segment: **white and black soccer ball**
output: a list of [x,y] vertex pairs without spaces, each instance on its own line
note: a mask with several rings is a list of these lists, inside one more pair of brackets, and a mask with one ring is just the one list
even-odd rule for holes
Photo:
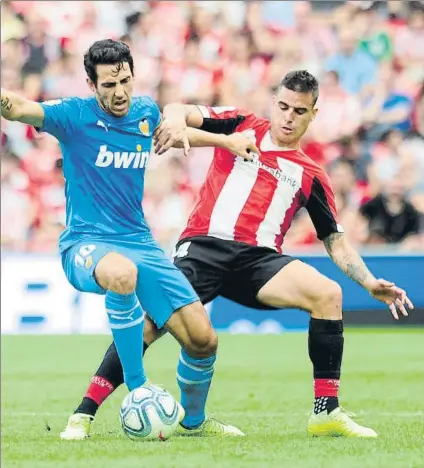
[[126,435],[131,439],[135,441],[152,440],[166,440],[174,434],[180,422],[182,409],[176,400],[167,391],[152,385],[146,385],[138,388],[132,391],[125,397],[120,410],[120,418],[122,427]]

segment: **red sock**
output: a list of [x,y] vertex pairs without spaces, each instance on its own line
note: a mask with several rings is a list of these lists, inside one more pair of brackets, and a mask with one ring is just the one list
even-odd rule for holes
[[115,389],[113,385],[109,381],[102,377],[98,376],[93,376],[90,384],[85,395],[86,398],[89,398],[95,402],[100,406],[103,402]]
[[314,388],[315,398],[326,397],[334,397],[338,398],[338,395],[340,383],[340,379],[314,379]]

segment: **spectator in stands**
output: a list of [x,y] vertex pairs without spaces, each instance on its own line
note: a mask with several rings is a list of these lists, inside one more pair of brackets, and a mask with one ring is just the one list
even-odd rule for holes
[[339,159],[348,163],[352,168],[355,174],[355,178],[361,186],[366,187],[369,176],[368,177],[369,166],[371,162],[371,156],[366,149],[366,146],[358,133],[343,138],[339,141],[340,149],[340,154]]
[[424,47],[421,46],[424,42],[424,5],[420,2],[410,2],[410,8],[407,25],[400,29],[395,38],[395,55],[397,64],[402,68],[403,72],[407,79],[412,85],[416,85],[424,79]]
[[81,57],[74,54],[67,50],[63,50],[60,59],[51,63],[44,74],[44,78],[43,85],[46,99],[56,99],[62,97],[68,97],[78,95],[82,97],[91,95],[92,93],[86,82],[86,75],[81,61]]
[[396,76],[391,64],[388,62],[381,65],[378,75],[377,81],[367,88],[364,94],[364,102],[366,103],[364,109],[364,119],[367,130],[367,137],[369,140],[376,141],[385,133],[389,130],[396,129],[405,133],[409,132],[412,128],[412,123],[411,118],[414,104],[411,98],[404,93],[396,89]]
[[1,199],[2,203],[1,212],[1,246],[2,250],[23,251],[26,249],[26,244],[30,231],[30,227],[32,223],[32,203],[28,191],[28,178],[24,171],[19,169],[20,162],[16,155],[3,149],[1,153]]
[[374,5],[368,8],[358,9],[354,16],[354,27],[360,36],[359,49],[367,53],[377,62],[383,62],[391,61],[393,57],[393,46],[391,37],[388,32],[386,27],[382,21],[382,15]]
[[6,42],[11,39],[22,39],[26,34],[26,28],[24,23],[20,17],[16,13],[12,6],[10,1],[2,1],[0,6],[1,10],[1,20],[2,24],[1,31],[1,37],[2,47],[4,42]]
[[215,22],[216,16],[216,10],[204,2],[196,2],[192,9],[191,15],[188,26],[186,35],[187,39],[195,37],[199,43],[199,65],[214,72],[220,69],[222,62],[221,54],[226,32],[222,27],[217,27]]
[[6,66],[16,70],[21,70],[25,59],[23,47],[21,41],[15,38],[11,38],[2,43],[1,50],[1,60],[2,68]]
[[26,60],[22,68],[23,75],[36,74],[41,74],[45,69],[49,62],[57,60],[60,56],[60,44],[58,40],[48,35],[45,22],[36,12],[26,18],[27,34],[24,41]]
[[363,91],[364,87],[374,82],[377,70],[376,61],[365,52],[358,47],[358,36],[356,31],[351,26],[347,26],[339,31],[338,37],[339,41],[339,49],[337,53],[329,58],[324,65],[327,71],[333,70],[337,72],[340,78],[341,85],[344,90],[353,94],[357,94]]
[[356,133],[362,123],[361,120],[362,115],[361,104],[357,96],[348,93],[341,87],[338,73],[332,70],[325,73],[320,83],[320,93],[317,105],[319,111],[311,127],[314,139],[319,142],[324,143],[329,143],[337,141],[345,137]]
[[355,178],[355,174],[351,165],[346,161],[338,160],[329,167],[329,174],[335,196],[335,200],[338,213],[339,220],[351,242],[355,243],[360,243],[364,241],[367,235],[365,223],[358,222],[357,215],[358,208],[361,200],[361,194]]
[[424,81],[423,81],[419,92],[417,98],[415,105],[414,116],[414,127],[417,133],[421,135],[424,139]]
[[268,118],[270,117],[270,104],[272,101],[272,94],[270,89],[264,86],[259,86],[246,96],[245,107],[250,110],[256,115],[261,117]]
[[417,177],[415,162],[410,150],[405,142],[405,138],[402,132],[398,130],[389,130],[382,136],[379,144],[375,145],[372,149],[372,157],[373,161],[372,166],[369,171],[369,175],[371,187],[371,192],[374,194],[381,192],[383,186],[399,174],[404,178],[405,187],[410,190],[416,182],[416,175]]
[[275,55],[270,63],[267,76],[268,85],[273,88],[278,87],[281,77],[291,71],[298,69],[306,69],[313,73],[318,74],[319,68],[317,63],[309,61],[305,58],[304,51],[297,39],[296,35],[286,35],[281,39],[275,47],[276,47]]
[[360,209],[361,215],[367,220],[369,227],[369,236],[366,243],[373,244],[398,243],[407,243],[411,244],[417,240],[417,235],[419,232],[420,214],[410,202],[406,198],[406,193],[401,173],[397,173],[394,177],[385,183],[384,188],[381,193],[374,198],[363,205]]
[[294,13],[295,25],[291,32],[292,34],[296,35],[297,39],[303,51],[303,55],[307,61],[320,64],[324,60],[335,52],[335,38],[331,29],[327,26],[316,22],[312,14],[312,6],[310,1],[294,1]]
[[261,57],[254,57],[254,46],[251,33],[234,33],[230,37],[228,42],[224,50],[226,56],[222,72],[222,79],[219,91],[221,95],[221,101],[241,107],[245,107],[245,101],[248,95],[256,89],[261,86],[264,78],[266,65]]
[[[245,29],[251,33],[253,42],[255,47],[256,53],[265,59],[270,60],[275,54],[278,43],[282,36],[282,30],[274,23],[275,14],[270,21],[264,21],[264,14],[268,15],[267,10],[272,9],[284,10],[286,8],[283,3],[287,2],[266,2],[252,1],[247,3],[246,10],[246,22]],[[288,5],[288,9],[293,9],[293,5]]]
[[173,80],[179,84],[181,97],[184,102],[195,104],[206,104],[211,101],[214,93],[213,72],[209,69],[202,66],[200,58],[200,47],[199,40],[193,37],[187,41],[184,51],[184,57],[178,69],[175,69]]

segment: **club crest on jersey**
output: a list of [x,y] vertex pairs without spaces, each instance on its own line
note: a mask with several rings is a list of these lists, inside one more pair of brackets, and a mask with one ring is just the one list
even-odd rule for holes
[[147,137],[150,136],[150,128],[149,121],[145,118],[143,118],[139,123],[139,129],[142,135]]
[[127,152],[129,151],[121,152],[117,151],[113,152],[108,150],[107,145],[101,145],[95,164],[96,166],[102,168],[110,166],[119,169],[126,169],[131,168],[138,169],[142,169],[146,167],[150,153],[147,151],[141,151],[142,149],[141,145],[137,145],[136,151]]

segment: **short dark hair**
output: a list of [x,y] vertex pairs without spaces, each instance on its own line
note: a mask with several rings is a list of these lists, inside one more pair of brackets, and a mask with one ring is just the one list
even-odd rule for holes
[[87,51],[84,56],[84,67],[88,76],[93,83],[97,85],[97,79],[98,79],[96,67],[98,65],[112,65],[117,64],[120,71],[124,62],[128,62],[131,72],[134,76],[134,66],[132,54],[127,44],[123,42],[107,39],[94,42]]
[[319,94],[319,87],[317,79],[311,74],[305,70],[299,70],[290,72],[284,77],[280,83],[279,88],[284,87],[292,91],[302,93],[311,93],[313,96],[313,105],[315,105],[317,101]]
[[330,75],[335,78],[335,79],[338,83],[340,80],[340,76],[338,72],[334,70],[329,70],[328,72],[327,70],[327,75]]

